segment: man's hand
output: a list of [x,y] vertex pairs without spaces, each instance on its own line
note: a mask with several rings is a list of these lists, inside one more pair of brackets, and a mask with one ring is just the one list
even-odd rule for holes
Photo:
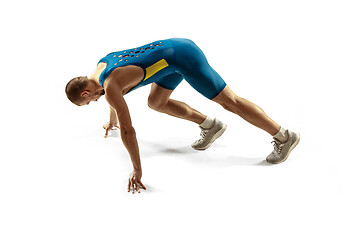
[[120,128],[117,123],[113,123],[109,122],[107,124],[103,125],[103,128],[106,130],[104,138],[105,136],[105,139],[108,135],[109,130],[114,130],[114,127],[119,129]]
[[133,170],[130,175],[129,178],[128,188],[128,192],[132,191],[133,195],[135,190],[135,188],[137,192],[140,193],[140,187],[146,190],[146,187],[142,184],[141,179],[142,175],[142,171],[140,170]]

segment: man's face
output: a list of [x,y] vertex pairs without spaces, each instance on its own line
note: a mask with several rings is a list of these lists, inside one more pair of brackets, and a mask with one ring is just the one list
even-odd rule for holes
[[104,89],[97,89],[95,85],[90,82],[87,87],[81,94],[82,101],[79,104],[80,106],[87,105],[92,101],[97,101],[101,96],[105,94],[105,93]]
[[93,94],[95,95],[83,96],[83,100],[82,101],[79,105],[82,106],[87,105],[92,101],[96,101],[102,96],[99,94]]

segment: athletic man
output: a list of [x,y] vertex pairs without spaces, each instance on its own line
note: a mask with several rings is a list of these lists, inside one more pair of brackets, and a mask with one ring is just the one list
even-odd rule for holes
[[263,110],[251,102],[234,94],[217,72],[209,65],[204,54],[196,44],[190,40],[175,38],[155,42],[136,48],[110,53],[99,61],[95,73],[87,77],[76,77],[69,82],[66,87],[66,94],[70,101],[77,105],[82,106],[98,100],[103,94],[110,105],[110,121],[104,126],[106,138],[108,131],[116,127],[120,128],[122,140],[129,153],[133,166],[133,170],[130,175],[128,185],[128,192],[137,190],[140,194],[140,188],[146,189],[141,181],[142,173],[138,144],[127,106],[123,96],[128,93],[142,86],[152,83],[150,94],[148,98],[148,106],[155,110],[199,124],[201,131],[201,138],[193,143],[192,147],[197,150],[206,150],[225,130],[227,125],[216,119],[212,119],[182,102],[170,99],[170,95],[180,82],[184,79],[196,90],[207,98],[218,103],[226,109],[238,115],[250,123],[264,130],[273,136],[274,150],[266,159],[270,164],[280,163],[286,160],[290,153],[300,140],[300,135],[284,129],[266,115]]

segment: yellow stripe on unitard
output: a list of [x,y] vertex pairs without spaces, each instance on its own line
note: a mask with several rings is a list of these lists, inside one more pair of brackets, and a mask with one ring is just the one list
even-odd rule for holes
[[144,79],[144,81],[152,76],[159,71],[168,66],[169,66],[165,59],[162,59],[152,65],[146,68],[146,75]]

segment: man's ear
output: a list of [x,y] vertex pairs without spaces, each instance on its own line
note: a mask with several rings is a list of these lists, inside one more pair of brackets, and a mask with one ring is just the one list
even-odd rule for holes
[[87,96],[89,94],[89,90],[85,90],[80,93],[81,97]]

